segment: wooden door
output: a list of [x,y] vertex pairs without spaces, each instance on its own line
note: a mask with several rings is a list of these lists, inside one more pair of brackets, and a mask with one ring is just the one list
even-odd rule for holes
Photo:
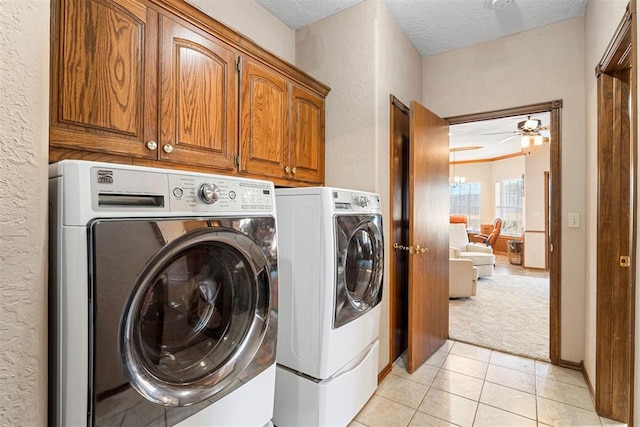
[[240,94],[240,119],[241,171],[273,177],[279,177],[290,176],[289,155],[289,138],[288,125],[289,97],[287,91],[287,81],[284,76],[252,60],[245,58],[242,63]]
[[[400,244],[408,241],[408,194],[409,186],[408,173],[410,120],[409,119],[410,110],[395,97],[391,95],[391,138],[390,142],[391,176],[391,223],[387,226],[390,230],[391,242]],[[407,350],[408,342],[408,252],[403,250],[394,250],[390,256],[389,273],[390,348],[390,358],[391,364]]]
[[596,334],[596,380],[595,401],[598,414],[625,423],[633,419],[634,330],[637,220],[635,215],[637,204],[636,182],[637,158],[637,121],[635,117],[637,110],[636,34],[635,15],[628,8],[601,61],[596,68],[598,83],[598,216],[597,267]]
[[322,183],[324,179],[324,98],[319,96],[308,90],[296,85],[291,85],[291,125],[289,157],[290,174],[297,180],[318,183]]
[[448,224],[449,212],[449,188],[448,184],[449,164],[449,127],[447,122],[413,100],[410,109],[409,190],[409,227],[408,244],[410,248],[408,260],[409,279],[408,292],[408,357],[407,370],[412,373],[443,344],[448,336],[449,300],[449,275],[448,264],[449,242]]
[[146,143],[157,139],[157,109],[156,96],[157,74],[155,56],[157,49],[157,13],[138,1],[59,0],[53,3],[55,26],[52,49],[50,123],[50,143],[52,147],[63,147],[103,153],[120,154],[138,157],[156,158],[158,151],[148,149]]
[[633,316],[632,304],[633,298],[632,283],[634,270],[630,264],[634,259],[632,247],[632,193],[631,184],[632,176],[629,98],[629,69],[617,74],[619,78],[606,74],[599,76],[599,92],[602,102],[598,126],[598,158],[599,180],[597,270],[597,295],[596,407],[600,415],[626,423],[630,408],[631,367],[632,361],[631,337]]
[[161,159],[180,163],[206,166],[221,171],[234,171],[237,152],[237,80],[235,67],[236,53],[232,48],[205,35],[187,24],[162,15],[161,20],[160,82],[160,132],[159,151]]

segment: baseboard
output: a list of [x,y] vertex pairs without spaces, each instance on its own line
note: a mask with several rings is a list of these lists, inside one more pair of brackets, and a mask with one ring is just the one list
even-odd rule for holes
[[583,363],[581,361],[581,370],[589,391],[594,402],[596,401],[595,396],[595,391],[592,385],[592,383],[587,372]]
[[574,362],[561,359],[560,360],[558,364],[558,365],[565,368],[581,371],[583,371],[584,367],[583,362]]
[[390,363],[388,363],[378,375],[378,384],[380,384],[392,370],[392,364]]

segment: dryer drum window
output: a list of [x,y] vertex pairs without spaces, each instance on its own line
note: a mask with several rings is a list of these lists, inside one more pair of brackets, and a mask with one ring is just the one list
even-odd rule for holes
[[121,335],[124,363],[132,384],[142,395],[153,402],[168,406],[183,406],[202,401],[233,382],[251,361],[263,339],[269,310],[269,284],[267,261],[250,238],[234,230],[214,230],[201,229],[189,233],[170,243],[149,262],[130,298]]
[[337,264],[334,328],[340,327],[365,313],[379,303],[382,296],[383,256],[382,224],[380,215],[367,216],[363,215],[353,215],[349,216],[336,216],[335,221]]

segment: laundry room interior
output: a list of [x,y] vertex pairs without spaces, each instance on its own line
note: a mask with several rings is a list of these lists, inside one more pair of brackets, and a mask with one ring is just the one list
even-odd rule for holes
[[[2,69],[0,179],[5,188],[0,205],[1,374],[0,425],[305,426],[458,425],[634,425],[640,418],[636,301],[637,31],[636,0],[471,0],[464,2],[377,0],[9,0],[0,12],[0,48],[6,61]],[[503,149],[515,147],[505,158],[532,159],[534,136],[543,136],[548,206],[532,208],[533,198],[524,199],[523,213],[536,212],[515,235],[503,231],[503,249],[484,244],[495,256],[492,275],[507,269],[548,276],[549,353],[539,358],[450,337],[450,306],[478,302],[479,294],[450,297],[450,199],[455,175],[472,169],[463,159],[480,141],[459,149],[449,143],[455,125],[498,119],[512,120],[495,141]],[[629,208],[613,226],[603,220],[610,169],[622,174],[614,205]],[[629,245],[605,264],[603,226]],[[537,247],[521,255],[542,265],[514,265],[507,241],[528,244]],[[466,281],[480,292],[493,278],[477,276],[478,267],[468,263],[474,277]],[[534,186],[523,171],[523,193]],[[469,240],[482,232],[465,227]],[[606,302],[602,289],[615,289]],[[610,109],[617,118],[603,124]],[[531,149],[519,143],[531,135]]]

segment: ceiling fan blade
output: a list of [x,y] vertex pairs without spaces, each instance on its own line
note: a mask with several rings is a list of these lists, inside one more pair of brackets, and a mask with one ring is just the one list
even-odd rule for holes
[[519,135],[513,135],[511,136],[506,138],[498,142],[497,144],[501,144],[506,142],[518,136]]
[[499,132],[487,133],[483,133],[479,135],[492,135],[509,134],[514,132],[507,131],[505,132]]

